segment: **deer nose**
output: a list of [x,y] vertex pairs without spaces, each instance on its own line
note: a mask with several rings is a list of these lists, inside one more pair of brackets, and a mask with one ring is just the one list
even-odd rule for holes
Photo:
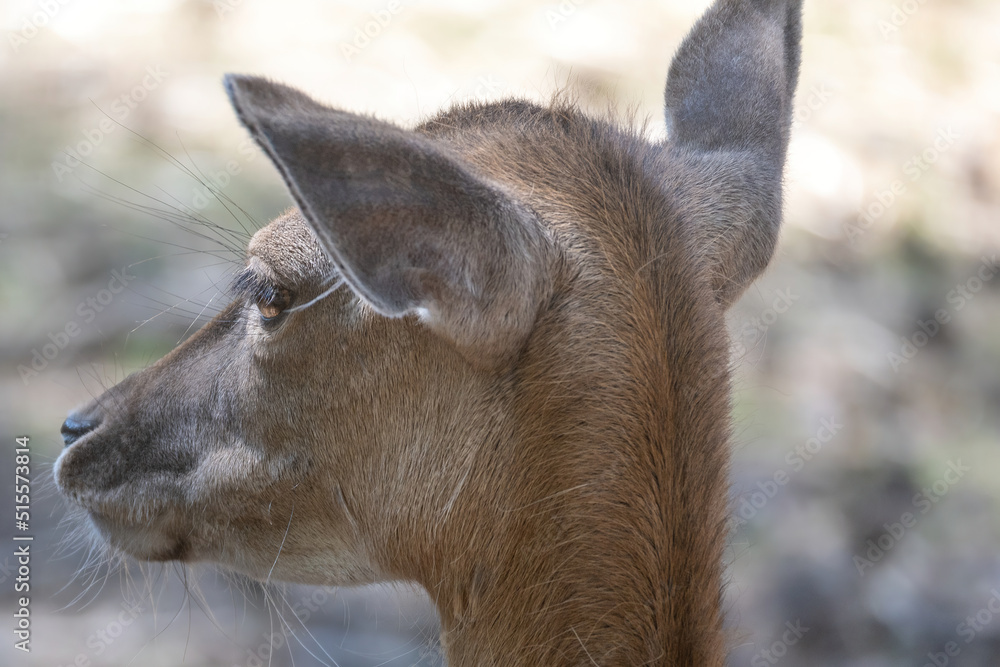
[[96,420],[80,418],[70,415],[64,422],[61,428],[61,433],[65,446],[68,447],[88,433],[95,429],[99,425]]

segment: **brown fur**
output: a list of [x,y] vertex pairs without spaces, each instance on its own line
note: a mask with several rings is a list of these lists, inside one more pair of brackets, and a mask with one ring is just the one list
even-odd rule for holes
[[[231,78],[227,84],[240,117],[278,166],[299,206],[258,232],[249,246],[249,267],[305,305],[341,276],[349,286],[267,325],[246,295],[166,357],[77,413],[55,473],[62,492],[88,513],[107,542],[139,558],[214,561],[256,577],[345,585],[381,580],[414,580],[427,589],[439,609],[450,665],[723,665],[725,650],[721,628],[721,556],[725,538],[729,395],[724,310],[768,261],[780,215],[780,181],[798,60],[798,3],[719,0],[680,49],[666,92],[673,139],[660,146],[558,103],[547,109],[516,100],[451,109],[410,132],[321,106],[299,92],[258,78]],[[712,86],[712,75],[734,82],[731,53],[707,54],[740,47],[759,82],[742,96],[775,113],[765,117]],[[712,119],[728,128],[706,129],[699,105],[711,104]]]

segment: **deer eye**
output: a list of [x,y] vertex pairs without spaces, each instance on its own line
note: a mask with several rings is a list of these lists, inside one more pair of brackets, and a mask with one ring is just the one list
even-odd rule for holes
[[262,320],[265,324],[275,322],[290,307],[292,300],[292,295],[289,290],[281,288],[276,288],[258,297],[255,304],[260,314]]

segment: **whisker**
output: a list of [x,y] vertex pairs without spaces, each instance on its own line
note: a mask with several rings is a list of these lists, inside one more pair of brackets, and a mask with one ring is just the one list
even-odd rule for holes
[[[180,170],[184,174],[201,185],[212,188],[213,186],[199,169],[197,175],[185,164],[155,142],[142,135],[111,116],[101,109],[97,107],[103,114],[138,140],[144,145],[151,148],[161,156]],[[227,196],[224,198],[235,206],[252,222],[259,227],[258,223],[253,217],[235,203]],[[177,133],[178,141],[196,170],[197,166]],[[237,219],[249,239],[250,234],[242,222]]]
[[191,322],[189,326],[187,327],[178,340],[176,344],[180,345],[180,342],[184,339],[204,313],[211,303],[218,295],[215,295],[209,299],[209,300],[195,318]]
[[294,514],[295,503],[293,498],[289,519],[284,534],[274,561],[264,582],[266,586],[270,581],[271,576],[280,556],[282,550],[288,535]]
[[241,207],[236,204],[232,199],[223,193],[221,189],[216,188],[206,177],[188,151],[178,132],[177,138],[193,167],[197,170],[200,177],[198,180],[210,190],[220,203],[240,226],[248,237],[251,235],[249,231],[227,205],[227,202],[231,204],[241,212],[252,222],[258,227],[260,226],[255,219]]
[[[86,166],[104,177],[126,189],[161,205],[179,212],[175,215],[167,211],[128,200],[117,201],[116,197],[101,192],[78,177],[77,180],[94,191],[99,196],[103,194],[105,198],[128,207],[143,207],[143,212],[157,216],[168,216],[167,220],[186,230],[190,233],[222,246],[228,250],[238,253],[240,248],[220,237],[214,237],[187,227],[180,221],[205,226],[206,222],[195,219],[183,211],[177,209],[169,203],[135,188],[93,166],[86,162],[81,161],[82,165]],[[208,222],[207,229],[217,231],[218,226]]]

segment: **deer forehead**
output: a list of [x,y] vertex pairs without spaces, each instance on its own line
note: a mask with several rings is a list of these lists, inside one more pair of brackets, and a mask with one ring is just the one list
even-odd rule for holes
[[299,209],[290,209],[256,232],[248,243],[248,259],[254,267],[268,274],[272,278],[289,287],[315,285],[329,278],[334,268]]

